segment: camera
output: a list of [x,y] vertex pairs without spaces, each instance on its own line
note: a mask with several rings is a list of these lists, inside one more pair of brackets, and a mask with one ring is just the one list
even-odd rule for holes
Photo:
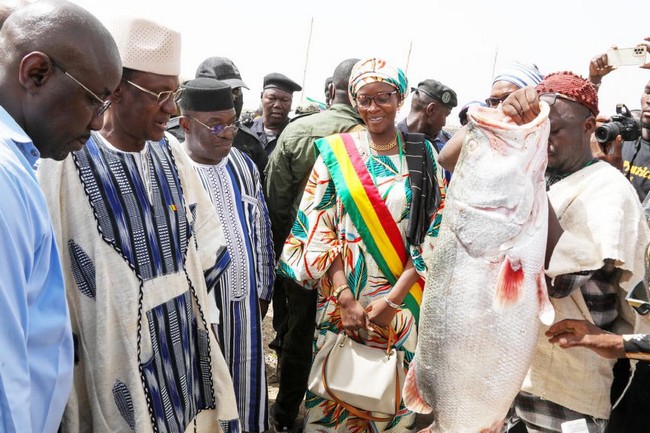
[[612,142],[619,134],[624,141],[635,141],[641,134],[641,129],[640,122],[633,117],[626,105],[622,104],[617,104],[616,109],[617,114],[612,116],[609,122],[602,125],[595,130],[595,136],[597,141],[602,144]]

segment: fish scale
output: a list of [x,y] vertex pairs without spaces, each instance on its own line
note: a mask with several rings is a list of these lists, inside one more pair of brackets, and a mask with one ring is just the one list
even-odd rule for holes
[[528,124],[517,126],[498,109],[471,107],[468,114],[469,127],[447,195],[442,223],[431,261],[421,309],[418,346],[404,386],[404,400],[409,409],[423,413],[433,413],[434,422],[427,430],[436,433],[476,433],[499,432],[530,365],[537,340],[540,318],[546,323],[552,322],[553,313],[547,298],[543,272],[548,220],[548,205],[544,181],[549,124],[548,117],[549,107],[542,102],[540,115]]

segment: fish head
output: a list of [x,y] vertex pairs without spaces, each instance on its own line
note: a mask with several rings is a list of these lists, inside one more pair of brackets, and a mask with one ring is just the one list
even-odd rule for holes
[[496,253],[502,245],[517,236],[528,223],[536,220],[533,215],[537,208],[535,201],[540,199],[539,189],[544,187],[544,174],[547,162],[547,144],[549,131],[548,106],[543,102],[541,114],[532,122],[519,126],[514,123],[498,109],[472,107],[468,114],[469,126],[447,196],[445,215],[451,214],[452,228],[460,242],[465,246],[469,254],[476,257],[481,256],[490,251]]

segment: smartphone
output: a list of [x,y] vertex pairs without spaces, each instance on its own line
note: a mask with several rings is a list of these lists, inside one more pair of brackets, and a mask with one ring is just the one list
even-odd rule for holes
[[611,66],[625,66],[642,65],[646,63],[646,47],[642,45],[630,48],[612,48],[607,51],[608,64]]

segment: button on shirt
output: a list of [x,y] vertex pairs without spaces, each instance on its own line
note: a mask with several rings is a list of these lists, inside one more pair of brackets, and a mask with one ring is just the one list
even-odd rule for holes
[[72,384],[73,360],[73,342],[60,262],[48,208],[35,176],[34,168],[40,155],[32,141],[8,113],[0,105],[0,247],[2,251],[0,260],[0,432],[41,433],[57,432]]

